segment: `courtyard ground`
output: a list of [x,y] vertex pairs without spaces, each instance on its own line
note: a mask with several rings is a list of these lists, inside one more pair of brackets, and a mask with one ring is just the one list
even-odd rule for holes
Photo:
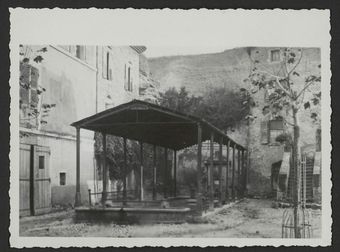
[[[73,218],[74,214],[73,210],[52,213],[40,216],[28,217],[24,217],[20,219],[20,236],[51,236],[70,237],[74,236],[97,237],[195,237],[258,238],[281,238],[281,226],[282,216],[284,209],[272,207],[272,201],[259,199],[245,199],[240,202],[233,204],[224,206],[214,211],[204,214],[203,223],[165,224],[135,225],[100,224],[88,223],[74,223]],[[320,237],[321,233],[321,210],[310,210],[312,214],[313,237]]]

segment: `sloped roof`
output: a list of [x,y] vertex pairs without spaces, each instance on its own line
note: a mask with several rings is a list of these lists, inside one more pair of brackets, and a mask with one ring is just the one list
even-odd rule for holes
[[135,140],[168,148],[178,150],[197,144],[197,127],[199,123],[202,128],[202,142],[210,139],[211,133],[214,133],[214,138],[217,143],[223,138],[224,145],[230,141],[230,145],[240,149],[246,149],[238,144],[230,138],[222,131],[203,119],[191,115],[185,114],[154,104],[139,100],[134,100],[129,102],[101,112],[73,123],[71,125],[75,127],[104,133],[127,138],[128,139]]

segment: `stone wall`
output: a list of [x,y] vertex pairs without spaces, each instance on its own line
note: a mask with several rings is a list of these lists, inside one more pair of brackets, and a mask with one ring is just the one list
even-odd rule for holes
[[[262,196],[271,194],[271,165],[282,160],[284,149],[282,145],[273,142],[263,143],[261,141],[262,136],[261,121],[269,120],[268,115],[263,115],[262,108],[266,105],[265,98],[265,92],[261,91],[254,95],[256,106],[252,110],[252,114],[256,117],[249,125],[249,148],[251,151],[251,168],[249,171],[249,186],[248,190],[250,195],[260,195]],[[304,78],[311,74],[316,74],[320,71],[318,67],[320,63],[320,50],[316,48],[305,48],[303,51],[303,56],[299,66],[295,69],[301,76],[294,78],[294,85],[296,85],[298,90],[302,89]],[[309,110],[304,110],[303,106],[302,106],[299,113],[300,135],[300,146],[311,144],[315,144],[316,137],[316,130],[320,127],[311,120]],[[278,62],[271,62],[269,58],[271,50],[278,50],[283,51],[283,48],[253,48],[250,55],[254,58],[259,58],[267,68],[277,70],[280,66]],[[316,83],[312,88],[311,92],[307,91],[305,96],[305,100],[311,97],[311,93],[320,90],[320,83]],[[285,124],[285,131],[292,132],[292,126]],[[290,121],[293,120],[286,114],[283,115]],[[320,112],[320,108],[314,108],[317,110]]]

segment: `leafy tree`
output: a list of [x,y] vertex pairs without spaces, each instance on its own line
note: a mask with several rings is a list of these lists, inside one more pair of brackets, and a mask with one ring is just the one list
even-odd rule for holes
[[175,110],[181,112],[197,116],[203,118],[219,128],[223,129],[227,129],[231,127],[234,127],[244,119],[249,112],[249,104],[251,104],[251,98],[245,90],[241,90],[241,92],[235,92],[226,90],[223,88],[213,88],[208,91],[202,96],[198,96],[190,95],[188,91],[183,86],[179,91],[174,88],[169,89],[163,93],[161,93],[161,97],[159,103],[162,106],[170,108]]
[[[236,127],[239,124],[244,121],[244,118],[248,115],[250,106],[253,102],[251,97],[245,89],[240,90],[240,92],[235,92],[227,90],[223,88],[213,88],[209,90],[201,96],[190,95],[188,91],[183,86],[179,91],[173,87],[160,94],[159,105],[173,109],[177,111],[193,115],[204,119],[220,129],[225,130]],[[192,167],[187,167],[178,173],[181,178],[182,183],[191,191],[193,188],[197,187],[196,169]],[[190,155],[196,155],[193,149],[185,149],[183,155],[190,159]],[[207,173],[202,174],[202,182],[207,179]]]
[[[287,125],[291,127],[292,136],[290,141],[292,142],[292,156],[294,176],[293,202],[294,212],[294,225],[295,237],[301,237],[298,225],[299,193],[298,187],[299,183],[298,179],[299,175],[299,138],[300,134],[299,119],[299,113],[302,108],[311,110],[311,117],[316,123],[319,119],[319,114],[311,108],[319,105],[321,97],[321,92],[313,92],[311,86],[321,82],[320,69],[322,65],[319,65],[315,73],[303,77],[301,73],[298,71],[300,63],[304,56],[304,52],[302,49],[290,48],[285,48],[280,51],[282,59],[275,67],[269,67],[261,58],[261,54],[257,50],[253,56],[249,54],[252,61],[252,69],[249,76],[245,81],[250,83],[250,93],[255,94],[261,90],[265,90],[269,96],[265,105],[273,117],[282,117]],[[307,96],[308,91],[311,95]],[[282,137],[278,140],[282,141]]]
[[239,124],[244,121],[244,119],[249,112],[249,105],[252,104],[251,97],[247,93],[242,90],[239,91],[241,92],[229,91],[223,88],[213,88],[207,92],[204,96],[198,115],[199,116],[210,122],[217,127],[224,130],[235,127]]
[[181,87],[179,91],[175,88],[173,87],[162,93],[160,93],[160,97],[158,102],[160,106],[166,107],[183,113],[195,115],[200,114],[200,107],[202,103],[203,99],[202,97],[198,96],[189,95],[189,93],[186,89],[185,87]]

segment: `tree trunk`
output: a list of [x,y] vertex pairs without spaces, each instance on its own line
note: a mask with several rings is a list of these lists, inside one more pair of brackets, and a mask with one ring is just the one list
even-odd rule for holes
[[298,125],[297,112],[298,111],[294,106],[293,109],[293,113],[294,127],[293,138],[294,136],[292,149],[293,153],[292,157],[293,159],[294,183],[293,192],[293,198],[294,220],[294,228],[295,238],[301,238],[300,230],[298,225],[299,221],[299,213],[298,215],[299,207],[299,199],[300,197],[299,186],[299,136],[300,132],[298,131],[300,130]]

